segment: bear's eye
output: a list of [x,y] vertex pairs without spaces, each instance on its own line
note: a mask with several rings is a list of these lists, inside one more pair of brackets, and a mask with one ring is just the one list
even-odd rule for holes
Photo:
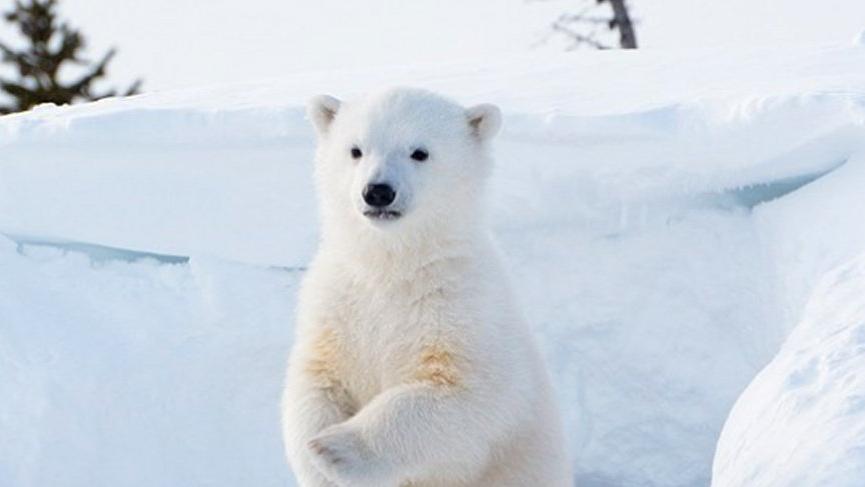
[[426,150],[422,149],[415,149],[412,153],[410,157],[414,160],[417,161],[422,162],[428,159],[429,155],[429,154]]
[[353,159],[360,159],[363,155],[362,151],[356,146],[351,147],[351,155]]

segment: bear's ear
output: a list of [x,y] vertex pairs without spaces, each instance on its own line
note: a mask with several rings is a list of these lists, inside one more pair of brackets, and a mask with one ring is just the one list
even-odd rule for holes
[[333,121],[340,107],[341,103],[338,99],[328,95],[319,95],[310,99],[307,105],[307,113],[308,117],[312,122],[317,132],[320,136],[325,134]]
[[480,104],[467,109],[466,114],[471,133],[481,141],[485,141],[496,135],[501,127],[502,119],[501,111],[497,106],[490,104]]

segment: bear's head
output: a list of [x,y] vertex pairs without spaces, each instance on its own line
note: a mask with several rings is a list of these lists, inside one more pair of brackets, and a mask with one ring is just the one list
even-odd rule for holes
[[483,189],[491,167],[488,151],[489,141],[499,131],[501,116],[498,107],[487,104],[466,108],[440,96],[423,90],[398,88],[346,104],[328,95],[317,96],[310,101],[307,112],[317,132],[316,178],[326,227],[329,223],[354,233],[420,233],[425,229],[435,228],[439,231],[454,227],[470,218],[476,222],[482,209]]

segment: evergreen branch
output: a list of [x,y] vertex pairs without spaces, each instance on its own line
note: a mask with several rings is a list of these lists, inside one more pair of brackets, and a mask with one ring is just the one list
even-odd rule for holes
[[140,89],[143,84],[143,80],[137,78],[128,89],[125,91],[123,96],[128,96],[135,95],[140,93]]
[[95,99],[90,92],[90,86],[95,80],[104,76],[106,72],[106,67],[116,53],[116,50],[112,48],[104,55],[102,59],[92,70],[77,81],[70,85],[68,89],[76,93],[79,93],[86,98],[91,99]]

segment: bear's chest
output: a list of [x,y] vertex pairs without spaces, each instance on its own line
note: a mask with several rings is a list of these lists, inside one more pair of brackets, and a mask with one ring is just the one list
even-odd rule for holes
[[444,336],[452,335],[452,327],[458,322],[453,312],[460,307],[443,292],[433,286],[424,287],[410,284],[378,289],[356,289],[346,293],[359,298],[344,302],[339,322],[340,335],[344,341],[344,350],[348,351],[343,372],[345,386],[360,404],[365,404],[383,390],[411,379],[423,361],[424,349]]

